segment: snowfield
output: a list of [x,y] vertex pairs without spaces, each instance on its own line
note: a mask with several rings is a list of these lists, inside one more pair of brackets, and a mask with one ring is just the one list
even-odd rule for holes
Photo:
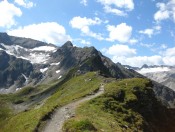
[[[50,58],[50,53],[56,52],[57,48],[53,46],[42,46],[31,49],[28,49],[18,45],[6,45],[2,43],[0,45],[6,49],[4,49],[0,48],[0,50],[4,50],[7,54],[15,56],[17,58],[26,59],[24,60],[29,60],[31,63],[36,64],[43,64],[47,63],[47,62]],[[55,65],[57,65],[60,63],[55,63]]]
[[50,51],[55,52],[56,50],[56,48],[51,46],[39,46],[41,47],[37,47],[31,50],[34,51],[39,51],[52,52]]
[[40,69],[40,72],[44,73],[45,72],[49,69],[47,68],[42,68],[44,69]]
[[171,70],[167,67],[157,67],[155,68],[142,68],[142,69],[137,71],[138,73],[143,74],[149,73],[160,72],[168,71]]

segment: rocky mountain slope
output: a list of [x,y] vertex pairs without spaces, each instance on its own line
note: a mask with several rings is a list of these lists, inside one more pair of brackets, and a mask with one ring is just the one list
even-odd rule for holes
[[[127,70],[120,65],[116,65],[108,58],[104,56],[98,51],[93,47],[88,47],[82,48],[74,47],[72,43],[68,41],[62,47],[58,47],[54,45],[30,39],[25,38],[21,38],[7,35],[6,33],[0,33],[0,40],[1,62],[1,66],[0,73],[3,78],[3,82],[0,86],[1,92],[13,92],[24,86],[31,85],[35,85],[41,83],[46,83],[52,80],[59,79],[69,70],[75,66],[80,73],[88,71],[92,71],[97,70],[103,74],[108,76],[112,76],[118,78],[125,78],[139,76],[136,72]],[[16,60],[20,60],[22,62],[17,65],[13,64],[13,62],[17,63]],[[13,74],[16,77],[11,77],[12,72],[8,69],[13,70]],[[26,67],[22,68],[23,62]],[[29,70],[27,65],[31,65],[30,66]],[[15,82],[18,82],[20,79],[20,84]],[[12,59],[6,59],[10,57]]]

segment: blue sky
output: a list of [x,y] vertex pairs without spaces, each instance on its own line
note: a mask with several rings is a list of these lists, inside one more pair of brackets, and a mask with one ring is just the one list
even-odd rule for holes
[[142,66],[143,64],[154,65],[175,65],[175,0],[102,0],[51,0],[53,1],[45,0],[0,0],[0,32],[6,32],[10,35],[31,38],[55,44],[60,46],[68,40],[72,41],[74,45],[82,47],[87,46],[94,46],[104,54],[116,62],[133,66]]

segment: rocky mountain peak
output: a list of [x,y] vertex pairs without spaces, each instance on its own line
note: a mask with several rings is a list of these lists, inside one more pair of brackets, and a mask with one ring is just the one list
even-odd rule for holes
[[147,68],[150,67],[146,64],[144,64],[141,68],[141,69],[143,68]]
[[4,43],[8,45],[11,45],[12,43],[12,42],[8,34],[6,33],[0,33],[0,43]]
[[73,47],[73,45],[71,41],[67,41],[62,47],[68,47],[66,48]]

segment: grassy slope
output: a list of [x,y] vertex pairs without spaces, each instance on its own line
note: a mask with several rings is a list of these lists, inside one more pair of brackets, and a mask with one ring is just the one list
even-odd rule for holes
[[[32,109],[31,110],[19,113],[13,116],[11,116],[4,121],[3,128],[1,123],[0,131],[7,132],[12,132],[10,131],[17,132],[22,132],[20,131],[30,132],[34,130],[38,125],[39,123],[47,118],[48,113],[51,112],[57,107],[61,106],[70,102],[74,100],[82,97],[98,89],[100,84],[102,80],[102,78],[97,75],[95,75],[97,74],[93,72],[91,73],[87,73],[87,74],[76,77],[74,77],[60,86],[58,86],[58,90],[50,97],[48,99],[44,104],[44,105],[38,108],[37,107]],[[91,79],[91,81],[84,81],[89,78]]]
[[[169,111],[164,107],[161,104],[155,97],[153,92],[151,88],[151,83],[149,80],[145,79],[133,78],[135,79],[127,79],[119,81],[109,82],[105,87],[105,93],[101,96],[88,102],[83,104],[78,108],[76,113],[76,117],[69,120],[64,124],[64,131],[69,132],[76,132],[100,131],[111,132],[118,131],[116,132],[125,131],[163,131],[167,130],[172,131],[174,130],[173,125],[174,120],[171,120],[171,115],[168,115]],[[92,128],[93,125],[93,130]]]

